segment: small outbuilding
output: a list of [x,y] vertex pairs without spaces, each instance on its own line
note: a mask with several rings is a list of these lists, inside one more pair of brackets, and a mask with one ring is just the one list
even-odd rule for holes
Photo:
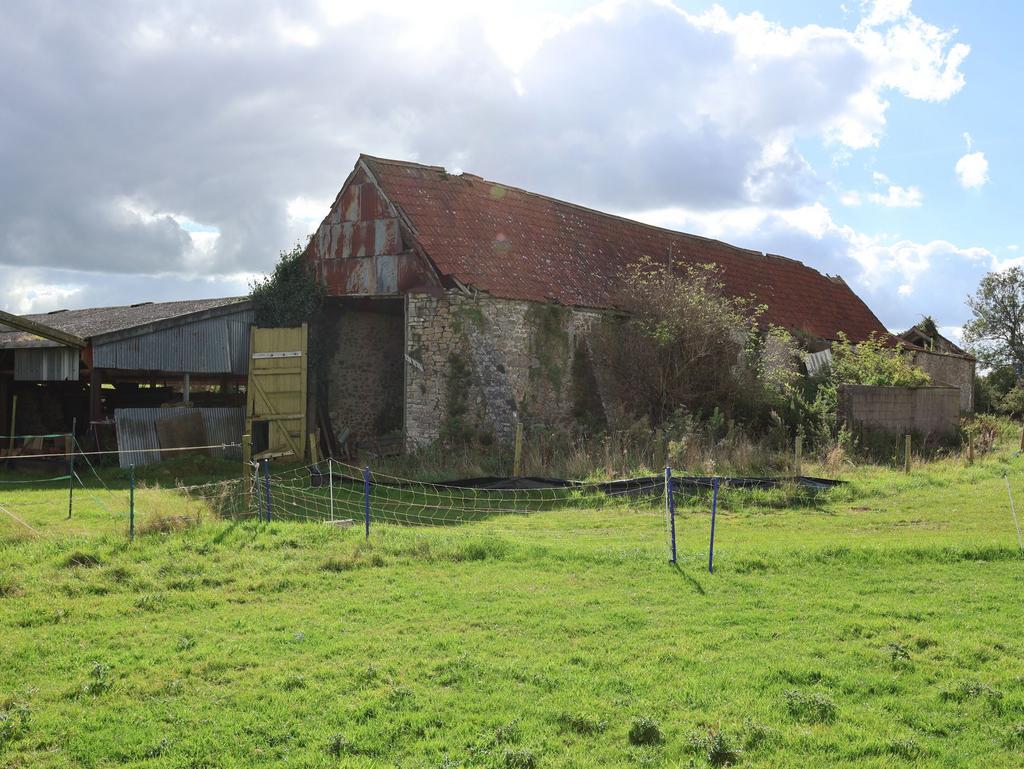
[[4,315],[0,320],[0,434],[68,432],[75,423],[80,440],[93,446],[122,448],[121,464],[141,464],[161,458],[153,452],[131,454],[131,450],[239,442],[242,435],[252,307],[246,298],[237,297],[58,311],[22,317]]

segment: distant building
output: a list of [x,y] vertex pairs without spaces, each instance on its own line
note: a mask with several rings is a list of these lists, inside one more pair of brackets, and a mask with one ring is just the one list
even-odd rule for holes
[[960,408],[963,413],[972,413],[974,409],[974,383],[976,371],[976,359],[947,338],[936,331],[929,334],[919,326],[914,326],[898,336],[903,341],[914,364],[926,372],[931,376],[933,384],[957,387],[960,392]]

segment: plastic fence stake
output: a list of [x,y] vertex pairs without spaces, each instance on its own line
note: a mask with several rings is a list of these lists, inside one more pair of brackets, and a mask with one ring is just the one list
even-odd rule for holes
[[1014,521],[1019,549],[1024,553],[1024,541],[1016,512],[1008,475],[1004,475],[1007,490],[1010,503],[1011,513]]
[[333,485],[333,469],[332,465],[333,459],[328,457],[329,490],[330,514],[330,519],[332,523],[335,519],[334,508]]
[[370,469],[368,466],[363,469],[364,487],[364,507],[365,529],[365,536],[368,540],[370,531],[370,499],[371,477]]
[[714,542],[717,505],[719,486],[719,478],[715,477],[713,480],[713,488],[712,509],[709,553],[709,573],[713,573]]
[[66,440],[66,451],[68,455],[67,463],[68,467],[68,519],[72,519],[74,479],[75,475],[74,470],[74,447],[75,435],[77,424],[77,418],[73,418],[73,424],[72,431]]
[[665,490],[667,527],[669,536],[670,556],[669,563],[674,565],[677,561],[675,522],[675,512],[674,495],[672,487],[672,479],[671,468],[666,465],[665,472]]
[[271,483],[269,468],[269,460],[264,458],[263,463],[264,495],[265,499],[265,521],[270,523],[272,510]]
[[134,464],[130,465],[130,485],[129,490],[130,494],[129,503],[129,537],[130,541],[134,541],[135,521],[135,481]]

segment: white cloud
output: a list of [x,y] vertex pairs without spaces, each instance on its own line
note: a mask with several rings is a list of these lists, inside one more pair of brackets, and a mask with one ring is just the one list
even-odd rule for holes
[[983,152],[969,152],[961,157],[957,162],[955,168],[959,183],[966,189],[975,189],[984,186],[989,180],[988,170],[989,164]]
[[876,205],[893,208],[921,207],[923,200],[923,194],[917,186],[903,187],[892,183],[890,178],[886,174],[876,171],[871,175],[876,186],[882,186],[882,189],[864,193],[854,190],[843,192],[840,196],[840,202],[846,206],[860,206],[865,200]]
[[867,198],[874,203],[886,207],[895,208],[918,207],[922,205],[922,194],[919,188],[913,186],[906,188],[891,184],[884,193],[871,193]]
[[[573,15],[467,0],[362,4],[314,0],[233,2],[152,5],[116,0],[104,4],[42,15],[19,3],[0,4],[0,81],[5,93],[0,148],[0,270],[36,268],[32,285],[72,286],[77,304],[105,300],[116,285],[119,301],[210,290],[210,281],[221,281],[221,294],[239,290],[238,274],[268,270],[278,254],[315,228],[360,151],[459,167],[517,185],[603,208],[637,210],[677,207],[737,222],[737,235],[753,238],[757,226],[781,245],[849,241],[818,202],[826,184],[800,148],[825,145],[835,158],[879,144],[892,100],[947,100],[964,85],[960,66],[969,48],[913,14],[907,2],[874,2],[854,28],[780,25],[757,13],[731,15],[721,8],[689,14],[666,0],[614,0]],[[921,191],[886,181],[887,189],[848,193],[850,202],[914,206]],[[850,250],[817,248],[824,263],[847,271]]]
[[841,275],[890,328],[907,328],[923,314],[930,314],[940,319],[960,320],[964,313],[962,294],[948,290],[951,285],[964,286],[965,295],[986,272],[1002,266],[996,255],[984,248],[962,247],[944,240],[920,242],[883,236],[872,236],[835,222],[829,210],[819,203],[797,209],[776,211],[752,208],[725,212],[701,212],[672,208],[635,213],[636,217],[653,224],[684,230],[723,240],[756,250],[782,254],[802,261],[826,273]]

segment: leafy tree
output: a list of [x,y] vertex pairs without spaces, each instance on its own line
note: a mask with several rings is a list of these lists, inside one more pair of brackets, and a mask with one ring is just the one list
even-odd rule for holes
[[325,290],[303,257],[304,247],[297,244],[292,250],[282,252],[272,274],[250,284],[250,296],[253,301],[257,325],[264,327],[287,327],[298,326],[312,318],[323,301]]
[[964,327],[964,340],[983,366],[990,367],[1009,365],[1017,371],[1024,369],[1024,271],[1017,266],[1004,271],[988,273],[982,280],[976,292],[966,300],[974,316]]

